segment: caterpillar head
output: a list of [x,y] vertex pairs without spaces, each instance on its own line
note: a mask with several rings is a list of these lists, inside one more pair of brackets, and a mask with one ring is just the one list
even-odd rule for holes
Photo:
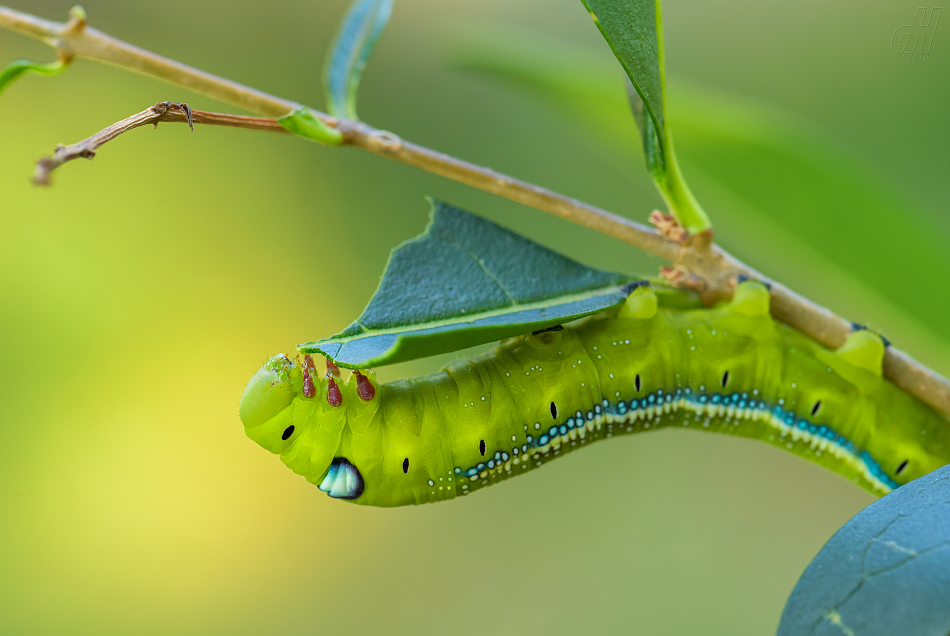
[[278,454],[285,465],[337,498],[354,498],[363,492],[363,482],[358,470],[339,455],[340,442],[347,416],[340,384],[330,367],[325,378],[319,378],[310,355],[292,361],[287,355],[281,354],[270,359],[252,376],[241,399],[239,413],[248,437],[270,452]]
[[270,358],[252,377],[245,388],[239,407],[239,414],[248,436],[267,450],[277,454],[286,447],[288,440],[282,439],[284,429],[278,430],[279,424],[287,420],[295,397],[302,394],[303,384],[303,374],[301,368],[293,363],[285,353]]

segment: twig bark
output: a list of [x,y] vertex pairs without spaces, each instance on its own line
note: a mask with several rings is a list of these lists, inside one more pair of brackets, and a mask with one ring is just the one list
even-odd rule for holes
[[668,260],[674,260],[681,249],[681,245],[668,239],[651,228],[607,211],[547,189],[403,140],[394,134],[376,129],[364,123],[341,119],[336,126],[344,135],[344,144],[358,147],[368,151],[474,187],[549,213],[588,228],[616,238]]
[[37,162],[33,182],[38,185],[50,185],[50,178],[52,171],[69,161],[82,158],[91,160],[100,146],[133,129],[149,124],[157,127],[159,122],[172,122],[187,123],[194,131],[194,124],[214,125],[275,132],[287,132],[280,124],[272,118],[243,116],[210,112],[191,109],[186,103],[161,102],[110,126],[83,141],[67,146],[58,146],[53,156],[41,159]]
[[[702,281],[710,297],[730,294],[737,275],[743,274],[772,283],[772,315],[834,349],[842,344],[851,330],[850,322],[753,270],[712,243],[710,234],[697,235],[680,242],[648,227],[577,200],[540,187],[403,140],[361,122],[338,120],[314,110],[314,115],[344,133],[344,143],[449,178],[535,208],[618,239],[660,257],[684,269]],[[298,104],[236,83],[117,40],[86,25],[85,15],[74,11],[68,23],[58,23],[0,6],[0,27],[35,37],[58,49],[61,55],[86,57],[130,69],[270,117],[280,117],[302,107]],[[950,381],[892,346],[885,352],[884,373],[892,382],[950,416]],[[93,153],[98,146],[131,128],[159,121],[185,121],[183,111],[170,108],[159,117],[151,108],[111,127],[83,142],[57,151],[45,173],[66,161]],[[260,121],[260,130],[277,130],[278,122],[266,123],[259,118],[247,118]],[[240,116],[218,115],[223,118],[236,118]],[[199,121],[228,126],[222,122]]]

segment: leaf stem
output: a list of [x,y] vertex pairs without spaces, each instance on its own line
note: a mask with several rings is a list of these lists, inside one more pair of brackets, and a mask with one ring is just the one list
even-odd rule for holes
[[677,217],[689,234],[696,235],[711,231],[712,223],[690,190],[682,174],[673,149],[671,134],[668,130],[663,141],[666,167],[662,174],[659,190],[669,208]]
[[[666,168],[662,173],[662,185],[659,189],[668,206],[689,233],[695,235],[710,231],[712,227],[712,223],[690,190],[683,176],[674,151],[671,131],[666,127],[661,139]],[[661,102],[667,105],[665,66],[665,51],[662,12],[662,0],[655,0],[655,8],[658,64],[660,71],[659,75],[661,96]]]
[[[738,273],[772,283],[772,315],[794,327],[830,348],[842,345],[851,329],[850,322],[753,270],[712,243],[709,234],[697,234],[680,243],[651,228],[577,200],[503,174],[400,139],[395,135],[360,122],[335,119],[312,109],[314,116],[343,134],[343,143],[449,178],[554,215],[633,245],[683,268],[703,282],[709,299],[731,294]],[[58,49],[61,55],[86,57],[133,70],[275,119],[300,108],[300,104],[236,83],[118,40],[87,26],[84,13],[74,10],[68,23],[58,23],[0,6],[0,27],[37,38]],[[887,350],[884,362],[884,374],[898,386],[950,416],[950,382],[891,345]],[[107,129],[87,141],[59,150],[50,161],[60,165],[132,128],[156,121],[188,121],[177,109],[170,109],[158,119],[151,108]],[[239,124],[214,123],[284,132],[279,123],[240,121],[237,116],[212,114]]]

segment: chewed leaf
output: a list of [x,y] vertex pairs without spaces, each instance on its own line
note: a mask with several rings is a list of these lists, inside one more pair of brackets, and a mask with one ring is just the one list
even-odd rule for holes
[[305,138],[331,145],[340,145],[344,139],[341,132],[328,126],[321,120],[315,116],[311,110],[305,107],[301,107],[276,120],[288,131]]
[[778,630],[778,636],[805,634],[851,634],[863,636],[919,636],[950,633],[950,477],[950,466],[945,466],[899,488],[856,515],[833,536],[806,569],[788,600]]
[[394,249],[378,289],[359,319],[338,335],[298,346],[302,353],[322,353],[343,367],[360,368],[389,364],[457,350],[561,324],[623,303],[629,291],[631,277],[589,268],[480,217],[440,202],[434,202],[431,222],[424,233]]
[[324,81],[327,98],[328,112],[335,116],[356,120],[356,94],[365,64],[390,17],[393,0],[356,0],[350,8],[341,25],[324,70]]
[[0,71],[0,93],[2,93],[6,87],[16,79],[25,73],[30,72],[50,76],[60,73],[68,67],[68,62],[61,59],[54,62],[45,64],[33,62],[28,60],[17,60],[9,64]]

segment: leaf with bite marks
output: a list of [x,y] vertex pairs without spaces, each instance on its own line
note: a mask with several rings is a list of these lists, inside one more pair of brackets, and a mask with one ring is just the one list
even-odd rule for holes
[[619,305],[627,298],[632,277],[587,267],[487,220],[440,202],[434,202],[431,222],[423,234],[400,245],[393,252],[376,293],[358,320],[334,337],[299,345],[300,352],[323,354],[341,366],[360,369],[445,353],[550,327]]

